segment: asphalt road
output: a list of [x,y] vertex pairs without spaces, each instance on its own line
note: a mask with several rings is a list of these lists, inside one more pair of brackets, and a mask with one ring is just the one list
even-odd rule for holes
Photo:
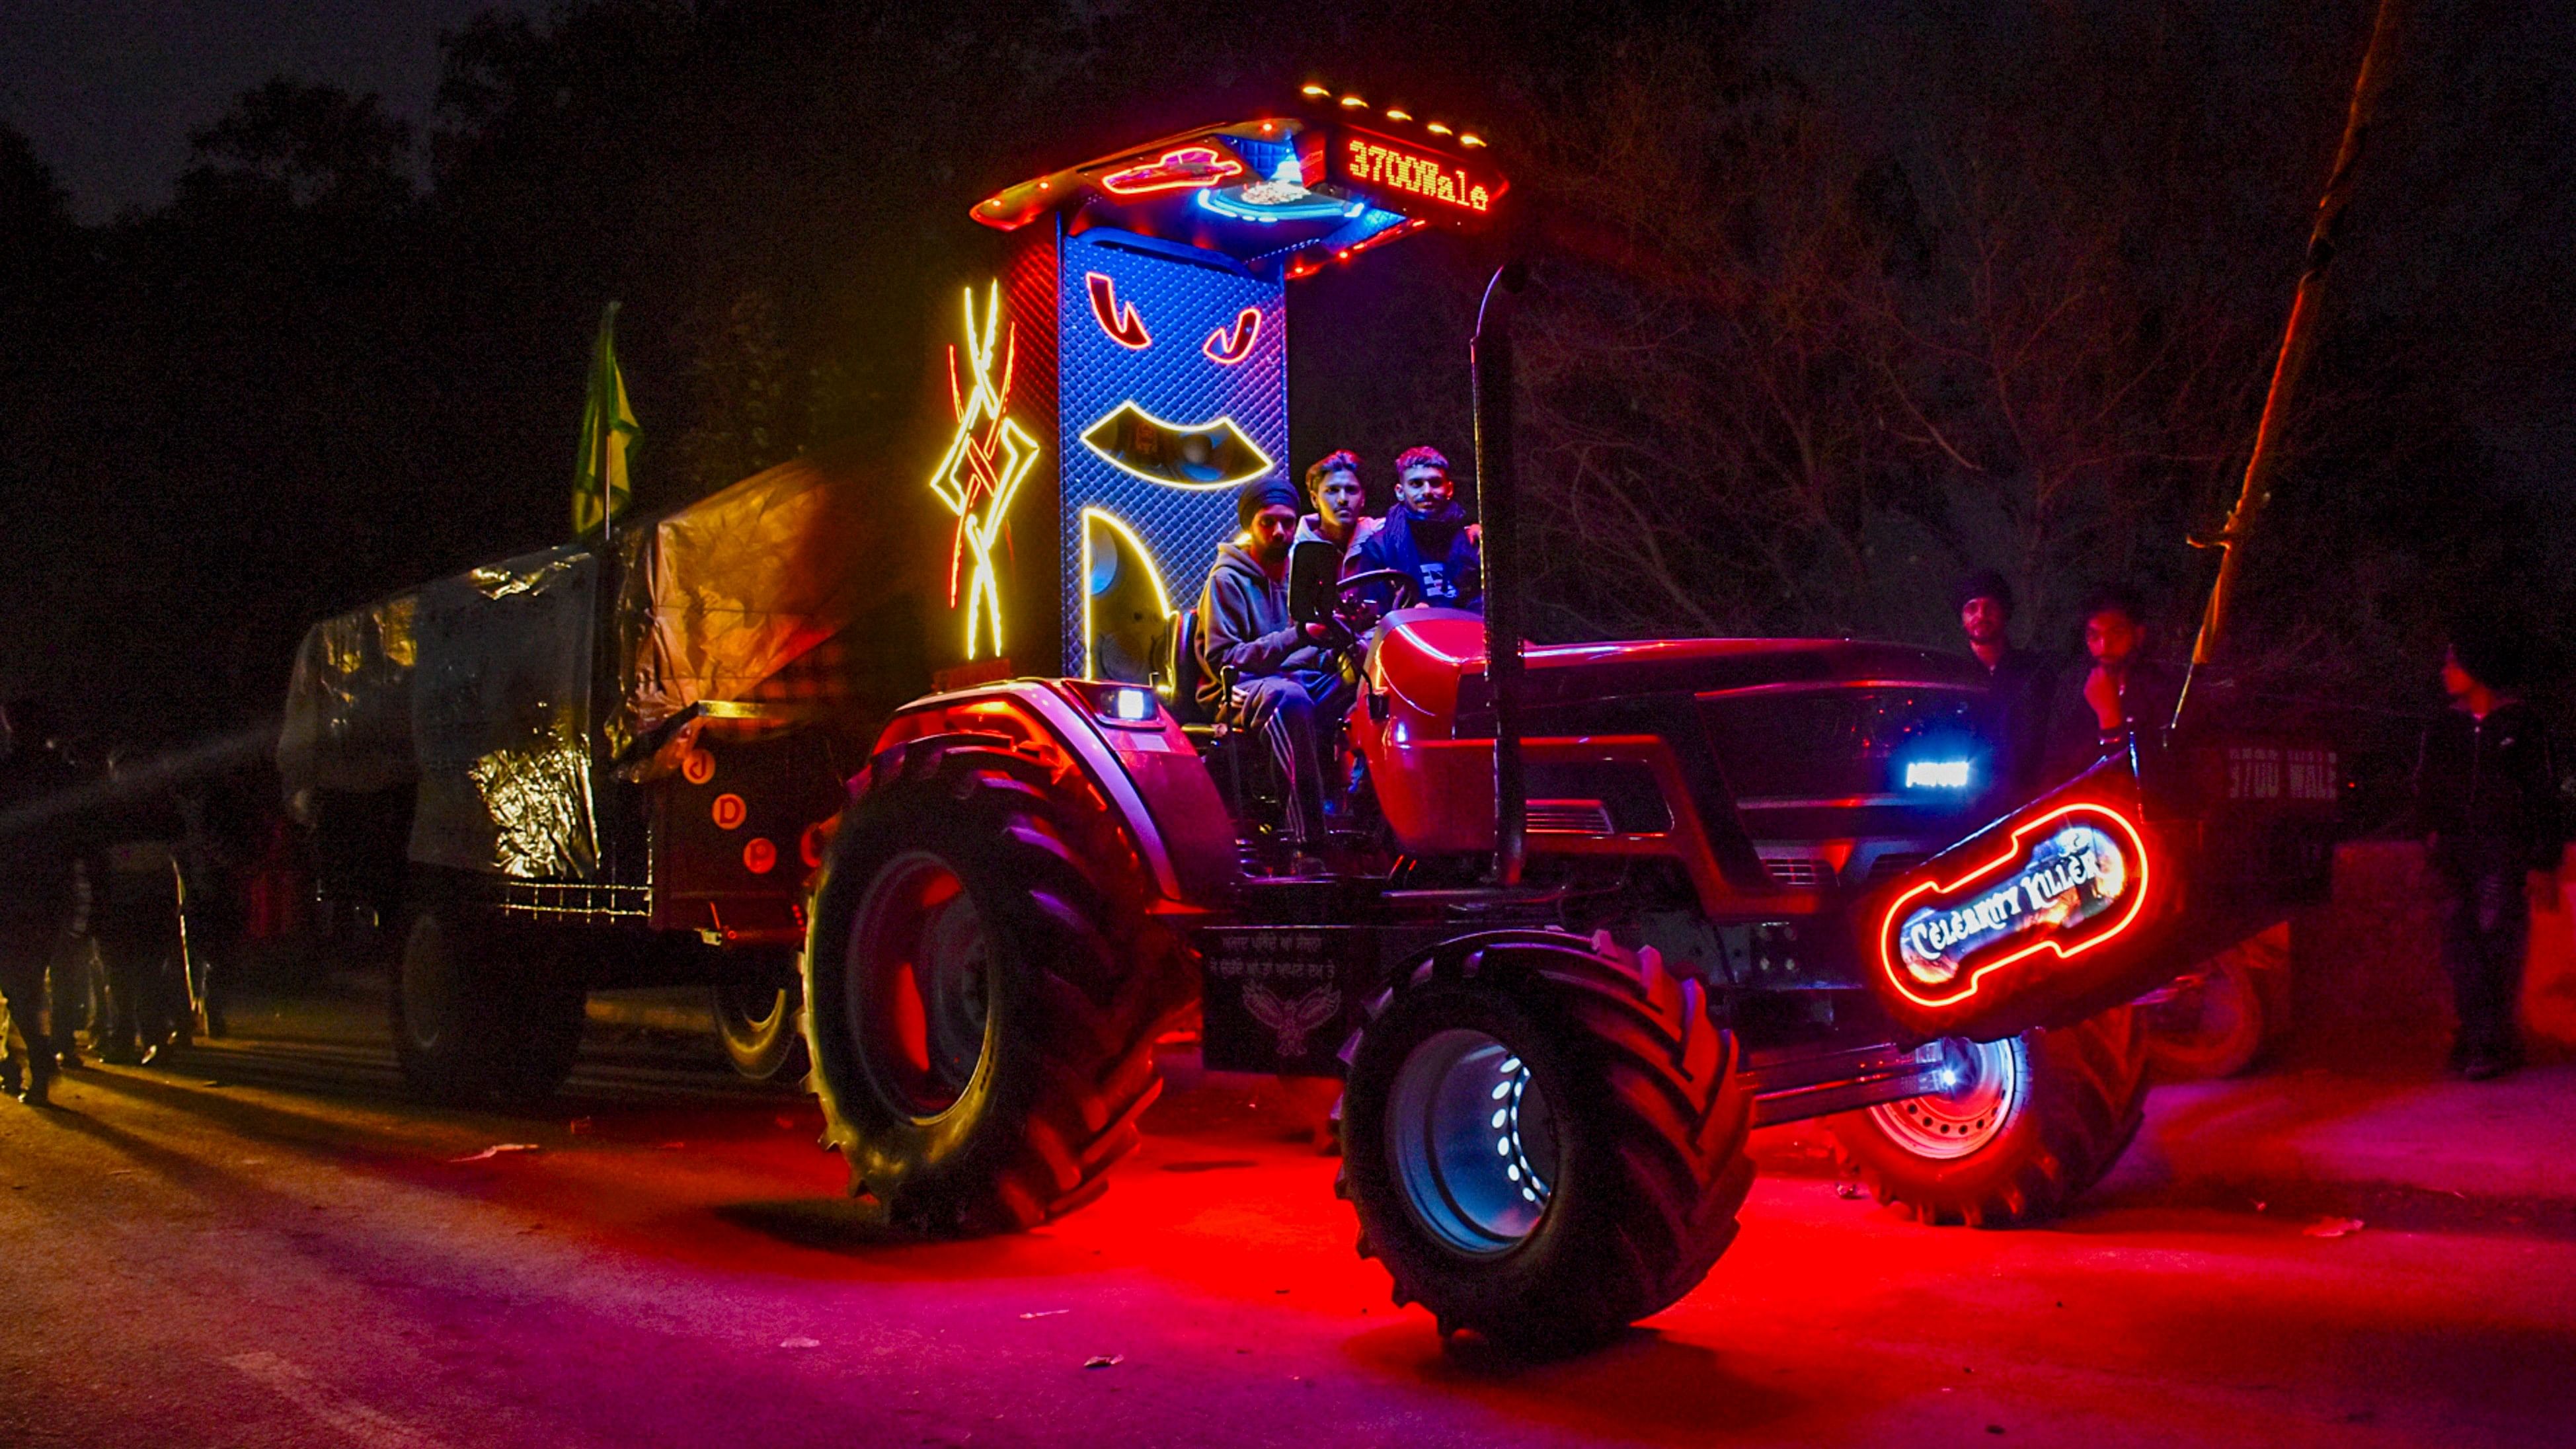
[[1263,1084],[1182,1074],[1103,1201],[1037,1234],[962,1244],[874,1240],[843,1207],[840,1159],[815,1148],[820,1114],[799,1094],[736,1084],[697,1041],[599,1030],[560,1108],[534,1119],[422,1111],[397,1098],[388,1054],[357,1006],[244,1013],[245,1037],[196,1051],[170,1071],[103,1069],[67,1079],[52,1113],[0,1103],[0,1446],[515,1446],[1039,1444],[1479,1445],[1593,1442],[1801,1444],[2532,1444],[2576,1441],[2576,1241],[2548,1226],[2308,1236],[2295,1218],[2182,1204],[2133,1173],[2057,1229],[2003,1233],[1925,1229],[1837,1192],[1829,1178],[1770,1175],[1755,1187],[1741,1238],[1700,1291],[1617,1346],[1573,1363],[1521,1368],[1440,1341],[1424,1314],[1390,1307],[1384,1274],[1353,1256],[1351,1217]]

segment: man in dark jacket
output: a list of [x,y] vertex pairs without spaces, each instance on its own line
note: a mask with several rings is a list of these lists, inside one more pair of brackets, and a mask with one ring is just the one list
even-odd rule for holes
[[2125,749],[2133,733],[2144,747],[2155,748],[2171,718],[2179,696],[2180,678],[2147,656],[2148,633],[2144,613],[2134,594],[2114,585],[2096,590],[2084,603],[2085,641],[2090,667],[2071,671],[2059,679],[2046,754],[2046,778],[2058,782],[2075,776],[2103,758]]
[[69,772],[46,739],[38,709],[29,701],[0,705],[0,995],[28,1050],[25,1078],[15,1091],[20,1101],[45,1106],[57,1064],[57,1049],[48,1028],[45,997],[45,969],[67,922],[72,900],[74,851],[66,844],[61,822],[31,819],[48,798],[73,784]]
[[2532,899],[2552,893],[2565,840],[2556,763],[2542,719],[2512,693],[2524,683],[2522,652],[2508,635],[2484,626],[2458,629],[2442,666],[2442,681],[2452,709],[2426,731],[2415,778],[2419,825],[2425,833],[2429,862],[2444,888],[2441,945],[2460,1023],[2450,1067],[2474,1081],[2503,1076],[2518,1067],[2522,1057],[2517,1018]]
[[1264,735],[1291,801],[1282,830],[1293,847],[1303,847],[1322,834],[1324,775],[1318,743],[1317,714],[1329,717],[1348,708],[1353,695],[1336,658],[1321,646],[1321,626],[1301,626],[1289,614],[1287,592],[1288,549],[1299,523],[1299,492],[1284,481],[1265,479],[1246,484],[1238,496],[1239,536],[1220,547],[1200,603],[1201,701],[1212,714]]
[[1481,611],[1483,579],[1478,535],[1457,503],[1446,457],[1428,446],[1409,449],[1396,459],[1395,505],[1381,527],[1353,547],[1345,562],[1345,574],[1394,568],[1414,577],[1418,604]]
[[2013,646],[2009,637],[2015,600],[2009,584],[1998,571],[1984,570],[1962,581],[1955,600],[1961,625],[1973,656],[1987,672],[1989,685],[1979,724],[1994,750],[1987,785],[1997,804],[2019,804],[2041,788],[2050,707],[2057,680],[2055,665],[2038,653]]

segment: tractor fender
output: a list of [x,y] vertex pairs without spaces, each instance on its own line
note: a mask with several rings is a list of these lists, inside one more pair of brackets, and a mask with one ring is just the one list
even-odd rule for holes
[[963,747],[1001,749],[1042,758],[1060,754],[1091,784],[1138,854],[1164,909],[1218,910],[1230,902],[1241,871],[1230,817],[1204,763],[1174,718],[1158,708],[1156,720],[1106,727],[1095,718],[1087,695],[1070,682],[1023,679],[927,697],[899,709],[881,733],[869,765],[849,782],[853,801],[865,793],[871,779],[890,779],[905,773],[912,753]]

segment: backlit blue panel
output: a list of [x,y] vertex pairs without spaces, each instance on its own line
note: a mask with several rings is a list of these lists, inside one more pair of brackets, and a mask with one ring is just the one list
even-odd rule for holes
[[[1224,257],[1108,229],[1066,237],[1060,250],[1060,543],[1064,565],[1064,671],[1083,672],[1083,591],[1096,581],[1104,593],[1116,580],[1087,580],[1080,566],[1082,511],[1098,507],[1124,522],[1150,549],[1175,606],[1194,607],[1218,546],[1236,531],[1237,482],[1187,488],[1137,475],[1210,476],[1204,458],[1222,459],[1235,473],[1260,472],[1237,443],[1210,450],[1181,435],[1227,422],[1273,463],[1267,475],[1289,479],[1284,281],[1250,277]],[[1128,405],[1173,427],[1172,452],[1156,457],[1154,431],[1100,426]],[[1226,355],[1247,309],[1257,318],[1239,361],[1227,364],[1210,354]],[[1118,438],[1135,471],[1116,466],[1084,439]]]

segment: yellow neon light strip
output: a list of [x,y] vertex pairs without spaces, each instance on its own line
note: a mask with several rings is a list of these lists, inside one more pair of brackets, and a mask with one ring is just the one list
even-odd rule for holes
[[[1004,312],[998,279],[991,284],[980,327],[973,288],[964,289],[964,319],[970,387],[956,400],[956,432],[928,483],[959,521],[959,536],[970,559],[966,611],[965,658],[978,658],[979,639],[988,632],[993,654],[1003,653],[1003,627],[992,550],[1017,492],[1038,458],[1037,440],[1006,414],[1007,377],[997,383],[995,369]],[[995,454],[993,490],[979,499],[962,474],[970,453],[987,427]]]
[[1106,525],[1120,537],[1129,551],[1143,566],[1163,618],[1167,621],[1175,611],[1151,552],[1130,526],[1111,514],[1096,507],[1086,507],[1080,511],[1080,531],[1083,661],[1083,677],[1087,680],[1097,679],[1096,654],[1091,582],[1094,560],[1091,525],[1095,521]]

